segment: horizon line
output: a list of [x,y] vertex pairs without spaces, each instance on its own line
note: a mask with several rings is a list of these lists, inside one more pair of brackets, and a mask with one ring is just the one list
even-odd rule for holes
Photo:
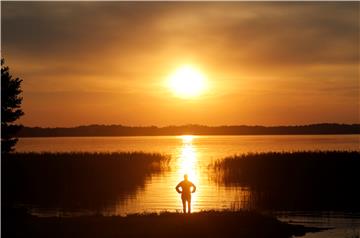
[[123,127],[138,128],[149,128],[153,127],[161,129],[161,128],[178,127],[187,127],[191,126],[196,127],[207,127],[211,128],[222,127],[263,127],[267,128],[276,127],[297,127],[326,125],[330,125],[351,126],[360,126],[360,122],[356,123],[348,123],[328,122],[323,122],[319,123],[299,124],[266,125],[254,124],[253,125],[249,124],[230,124],[214,125],[194,124],[190,124],[168,125],[164,126],[150,125],[136,125],[114,124],[87,124],[71,126],[34,126],[22,125],[23,127],[32,128],[45,128],[43,129],[49,128],[53,129],[58,128],[77,128],[81,127],[102,126],[106,127],[113,126]]

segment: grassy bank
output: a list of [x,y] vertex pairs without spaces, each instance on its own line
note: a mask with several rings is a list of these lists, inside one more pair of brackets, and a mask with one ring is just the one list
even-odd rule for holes
[[337,210],[360,211],[360,190],[358,189],[360,184],[360,152],[341,152],[333,151],[331,152],[309,152],[257,153],[240,155],[229,157],[215,162],[210,166],[214,173],[213,177],[218,183],[230,186],[245,186],[250,188],[253,192],[250,199],[253,207],[259,209],[302,210]]
[[120,199],[131,195],[144,186],[146,180],[153,175],[160,173],[166,169],[169,161],[169,157],[159,154],[137,153],[14,153],[2,158],[3,180],[3,184],[5,191],[7,205],[14,203],[40,204],[41,207],[62,208],[100,209]]
[[13,227],[11,221],[7,224],[5,232],[9,237],[36,237],[40,238],[44,237],[69,237],[84,237],[88,238],[97,237],[109,238],[116,237],[154,237],[158,238],[165,237],[171,237],[175,238],[180,237],[192,237],[196,238],[203,237],[224,237],[271,238],[269,237],[280,238],[290,237],[293,235],[302,235],[308,232],[315,232],[321,230],[316,228],[309,228],[298,225],[292,225],[281,222],[274,218],[251,212],[203,212],[185,215],[177,213],[171,213],[136,215],[130,215],[126,217],[104,217],[100,216],[84,217],[60,218],[39,218],[30,216],[26,216],[21,219],[17,219]]

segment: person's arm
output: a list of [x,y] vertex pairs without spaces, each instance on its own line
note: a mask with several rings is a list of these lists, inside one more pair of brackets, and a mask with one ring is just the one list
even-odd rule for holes
[[180,183],[175,187],[177,188],[175,188],[178,193],[182,193],[182,192],[179,188],[181,187],[181,183]]
[[192,186],[193,188],[192,192],[193,194],[196,190],[196,187],[192,182]]

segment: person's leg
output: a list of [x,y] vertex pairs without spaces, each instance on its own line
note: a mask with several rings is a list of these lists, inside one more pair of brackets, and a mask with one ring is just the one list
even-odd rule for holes
[[183,210],[184,213],[186,213],[186,199],[182,198]]
[[191,198],[189,198],[188,201],[188,213],[191,213]]

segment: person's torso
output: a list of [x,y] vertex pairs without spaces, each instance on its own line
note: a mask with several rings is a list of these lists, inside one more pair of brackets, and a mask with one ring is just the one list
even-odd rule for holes
[[191,191],[192,183],[188,181],[182,181],[180,185],[182,189],[182,194],[185,195],[190,195],[191,193]]

